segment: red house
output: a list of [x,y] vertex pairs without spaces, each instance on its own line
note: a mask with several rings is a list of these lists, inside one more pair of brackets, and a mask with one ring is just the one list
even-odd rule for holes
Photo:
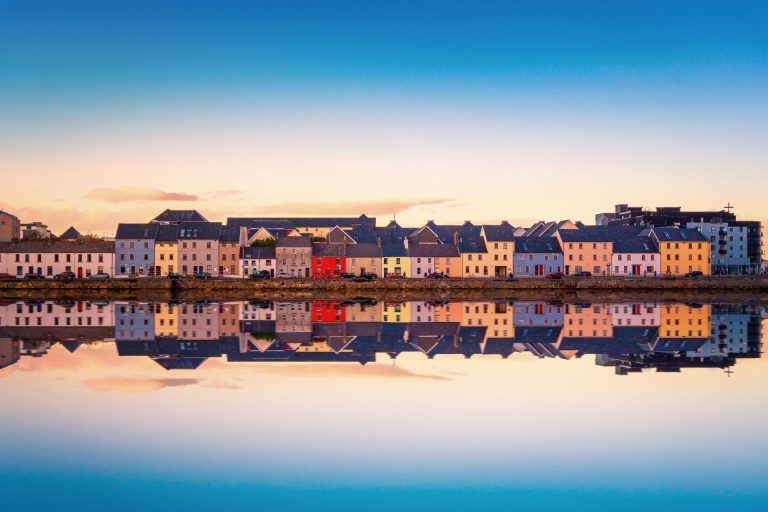
[[339,301],[317,301],[312,303],[312,323],[333,322],[345,322],[345,306]]
[[313,243],[311,270],[313,278],[339,278],[342,273],[346,272],[346,244]]

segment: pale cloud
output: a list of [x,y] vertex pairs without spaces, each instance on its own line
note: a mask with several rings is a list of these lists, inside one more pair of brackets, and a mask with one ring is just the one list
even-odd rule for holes
[[103,378],[83,381],[85,385],[93,391],[103,392],[138,393],[156,391],[164,388],[189,386],[198,384],[201,380],[193,378],[149,378],[145,379],[139,378],[117,377],[107,377]]
[[369,215],[383,215],[395,213],[417,207],[438,205],[446,206],[454,200],[450,198],[428,198],[426,199],[402,200],[374,201],[324,202],[289,202],[260,206],[253,209],[252,213],[256,215],[265,215],[274,216],[283,214],[288,215],[358,215],[362,213]]
[[214,199],[234,199],[238,198],[242,195],[242,191],[233,189],[228,190],[221,190],[209,192],[204,194],[207,198]]
[[91,190],[84,196],[89,199],[111,202],[161,201],[195,201],[199,200],[199,196],[192,194],[173,192],[166,192],[158,189],[147,187],[120,187],[114,188],[104,187],[100,187]]

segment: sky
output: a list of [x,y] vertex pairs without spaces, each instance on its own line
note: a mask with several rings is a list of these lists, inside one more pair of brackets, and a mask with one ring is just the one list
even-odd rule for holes
[[250,215],[372,215],[418,227],[431,218],[439,222],[511,222],[516,225],[561,218],[592,222],[595,214],[622,203],[649,207],[679,205],[692,209],[719,209],[730,200],[740,218],[768,221],[764,197],[768,176],[768,6],[761,1],[514,2],[377,2],[84,2],[0,1],[0,206],[27,221],[42,220],[58,232],[73,224],[82,231],[113,233],[117,222],[145,222],[166,208],[197,209],[211,220]]

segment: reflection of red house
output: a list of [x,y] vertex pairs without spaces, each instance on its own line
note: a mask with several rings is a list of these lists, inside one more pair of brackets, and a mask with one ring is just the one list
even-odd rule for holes
[[345,306],[338,301],[318,301],[312,303],[312,322],[345,322]]
[[339,278],[341,273],[346,272],[346,244],[341,244],[313,243],[311,270],[313,278]]

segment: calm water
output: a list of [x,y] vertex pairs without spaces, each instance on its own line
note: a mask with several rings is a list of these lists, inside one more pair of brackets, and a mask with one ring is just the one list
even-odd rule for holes
[[766,309],[759,305],[654,303],[460,302],[259,302],[193,303],[0,301],[0,486],[5,510],[226,510],[476,510],[649,510],[768,510],[768,367],[761,355]]

